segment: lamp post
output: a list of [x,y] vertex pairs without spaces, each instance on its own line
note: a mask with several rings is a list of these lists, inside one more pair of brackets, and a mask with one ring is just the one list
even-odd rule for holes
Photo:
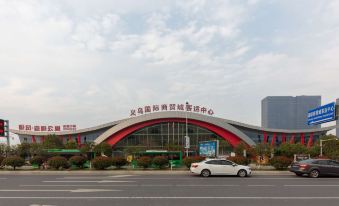
[[335,140],[335,141],[339,140],[335,138],[332,139],[320,140],[320,155],[322,158],[323,154],[323,142]]
[[189,145],[190,143],[188,133],[188,116],[187,112],[189,111],[187,111],[188,105],[190,103],[186,102],[186,108],[185,115],[185,119],[186,125],[185,123],[186,130],[185,141],[186,157],[190,156],[188,154],[188,150],[190,145]]

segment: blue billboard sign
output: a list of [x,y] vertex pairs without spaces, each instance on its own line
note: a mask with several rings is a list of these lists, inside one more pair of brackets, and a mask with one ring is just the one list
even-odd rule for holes
[[204,142],[200,142],[199,145],[199,155],[205,157],[217,157],[218,155],[218,141],[208,141]]
[[335,102],[328,104],[309,111],[308,114],[308,125],[314,125],[323,123],[333,121],[336,119],[335,114],[336,116],[335,106],[336,108]]

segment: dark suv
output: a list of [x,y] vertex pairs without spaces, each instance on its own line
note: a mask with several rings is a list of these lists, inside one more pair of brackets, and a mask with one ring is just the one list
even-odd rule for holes
[[339,175],[339,162],[334,160],[326,159],[307,159],[309,160],[305,160],[298,162],[293,162],[291,166],[290,171],[295,173],[298,176],[302,176],[306,173],[309,177],[316,178],[322,176],[328,175],[335,176]]

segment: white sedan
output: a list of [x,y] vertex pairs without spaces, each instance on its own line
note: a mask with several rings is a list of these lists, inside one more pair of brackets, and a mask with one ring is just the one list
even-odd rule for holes
[[198,163],[192,163],[190,169],[192,173],[198,174],[204,177],[207,177],[211,175],[236,175],[240,177],[245,177],[251,175],[251,168],[247,166],[237,164],[228,160],[222,159],[209,159]]

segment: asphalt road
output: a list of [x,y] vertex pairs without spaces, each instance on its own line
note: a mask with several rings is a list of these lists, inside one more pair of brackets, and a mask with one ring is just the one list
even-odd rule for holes
[[110,205],[148,205],[159,205],[163,206],[170,205],[186,205],[184,206],[203,205],[213,206],[218,205],[249,205],[253,206],[260,205],[290,205],[306,206],[317,205],[339,205],[339,178],[323,178],[313,179],[305,177],[297,177],[293,175],[277,176],[279,175],[269,176],[259,175],[246,178],[230,177],[216,177],[204,178],[187,173],[187,175],[116,175],[118,174],[108,175],[60,176],[50,175],[0,175],[0,206],[12,206],[31,205],[35,206],[44,205],[52,205],[63,206],[67,205],[76,206],[82,206],[93,205],[97,206]]

